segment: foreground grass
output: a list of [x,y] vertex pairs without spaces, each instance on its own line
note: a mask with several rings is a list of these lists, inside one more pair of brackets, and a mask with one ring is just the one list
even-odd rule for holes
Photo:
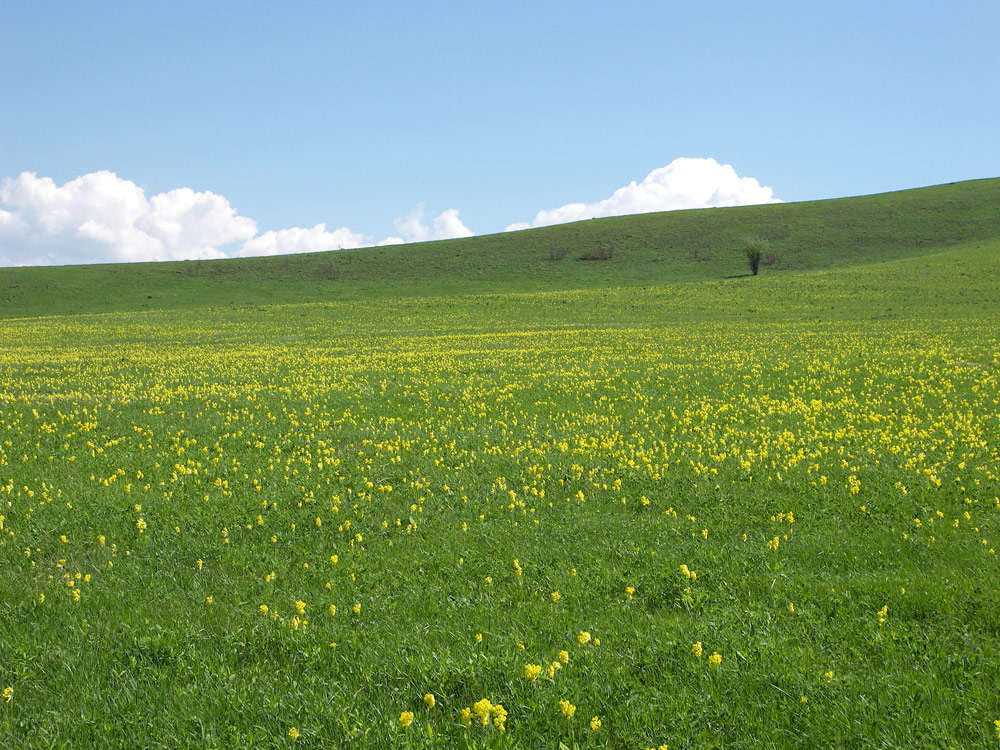
[[[0,323],[0,507],[5,585],[0,592],[0,688],[11,686],[10,700],[0,702],[0,747],[526,747],[991,746],[1000,714],[1000,608],[996,596],[1000,518],[999,248],[975,243],[925,257],[831,272],[628,288],[19,319]],[[497,709],[463,723],[463,712],[485,699]]]

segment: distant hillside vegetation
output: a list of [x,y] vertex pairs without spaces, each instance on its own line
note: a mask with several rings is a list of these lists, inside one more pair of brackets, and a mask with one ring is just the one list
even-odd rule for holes
[[752,236],[767,239],[770,251],[762,260],[761,275],[847,266],[938,252],[956,244],[1000,238],[1000,179],[985,179],[862,197],[811,202],[656,213],[599,219],[544,228],[447,241],[286,256],[213,261],[0,269],[0,318],[150,309],[253,305],[377,297],[403,297],[639,285],[726,278],[748,273],[741,243]]

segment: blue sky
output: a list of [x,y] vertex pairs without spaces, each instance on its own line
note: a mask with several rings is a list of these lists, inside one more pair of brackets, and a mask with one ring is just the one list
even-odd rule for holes
[[[0,264],[236,255],[249,243],[261,253],[463,234],[484,234],[541,222],[538,214],[579,202],[585,208],[548,214],[550,220],[659,208],[732,203],[830,198],[1000,175],[1000,2],[693,3],[192,3],[4,3],[0,30]],[[684,189],[693,181],[709,194],[685,203]],[[644,183],[649,174],[687,157],[676,168]],[[610,202],[614,192],[634,182],[638,188]],[[79,177],[107,173],[62,189]]]

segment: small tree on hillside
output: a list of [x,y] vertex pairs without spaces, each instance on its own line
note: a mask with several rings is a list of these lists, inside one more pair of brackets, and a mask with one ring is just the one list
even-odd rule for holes
[[763,238],[755,237],[744,240],[743,252],[749,264],[751,272],[754,276],[758,275],[761,260],[770,249],[769,243]]

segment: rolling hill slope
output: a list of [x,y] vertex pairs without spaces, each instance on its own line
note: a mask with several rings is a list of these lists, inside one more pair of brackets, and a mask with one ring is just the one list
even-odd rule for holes
[[[755,235],[768,239],[775,254],[761,274],[824,269],[924,255],[959,245],[1000,238],[1000,179],[985,179],[862,197],[800,203],[658,213],[608,218],[530,230],[447,241],[308,254],[231,260],[0,269],[0,318],[96,312],[384,298],[645,285],[679,281],[718,280],[747,273],[740,249],[741,240]],[[614,251],[610,260],[588,261],[580,259],[600,247]]]

